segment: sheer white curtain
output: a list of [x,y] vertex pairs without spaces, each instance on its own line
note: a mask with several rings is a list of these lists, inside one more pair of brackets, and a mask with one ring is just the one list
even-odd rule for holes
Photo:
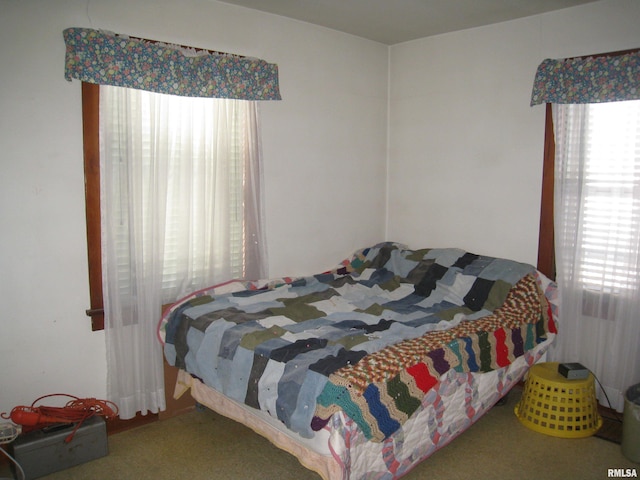
[[140,90],[103,86],[100,90],[100,127],[103,279],[109,398],[119,405],[121,419],[133,418],[138,413],[158,412],[165,408],[162,349],[155,332],[163,304],[172,302],[189,292],[232,278],[261,278],[266,276],[263,231],[261,227],[260,150],[257,103],[251,101],[193,98],[156,94]]
[[640,100],[597,104],[553,105],[556,151],[555,164],[555,233],[557,278],[561,304],[560,331],[550,357],[558,361],[581,363],[593,371],[600,381],[606,395],[598,388],[598,399],[604,405],[622,411],[626,388],[640,381]]

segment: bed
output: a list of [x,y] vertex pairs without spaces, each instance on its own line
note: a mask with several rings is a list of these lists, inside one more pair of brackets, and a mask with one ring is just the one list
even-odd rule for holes
[[556,285],[530,265],[466,252],[457,248],[410,249],[397,243],[384,243],[357,251],[331,271],[306,277],[272,279],[253,282],[232,281],[195,292],[172,305],[164,313],[157,329],[168,363],[180,368],[174,394],[177,398],[188,390],[198,403],[245,424],[297,458],[306,467],[329,479],[399,478],[472,425],[510,390],[548,349],[557,331]]

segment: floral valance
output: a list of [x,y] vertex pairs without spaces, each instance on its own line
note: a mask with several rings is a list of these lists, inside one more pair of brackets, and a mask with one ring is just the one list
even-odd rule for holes
[[63,33],[66,46],[65,78],[70,81],[74,78],[85,82],[141,89],[160,93],[194,97],[208,97],[251,100],[280,100],[277,65],[268,63],[263,60],[182,48],[177,46],[157,43],[85,28],[67,28]]
[[602,56],[583,58],[553,60],[548,58],[540,64],[537,71],[532,92],[531,105],[546,103],[569,104],[594,103],[640,99],[640,51],[614,56]]

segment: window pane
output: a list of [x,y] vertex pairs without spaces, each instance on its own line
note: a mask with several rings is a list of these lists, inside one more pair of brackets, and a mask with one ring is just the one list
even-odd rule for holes
[[582,248],[583,266],[580,279],[587,288],[615,293],[621,290],[636,288],[638,281],[637,261],[633,256],[636,249],[634,225],[638,225],[640,212],[640,101],[591,104],[588,109],[588,140],[585,147],[584,180],[585,200],[582,206]]
[[[245,136],[243,123],[244,111],[250,102],[172,96],[116,87],[101,87],[101,162],[107,178],[106,196],[109,202],[109,222],[117,256],[118,284],[121,296],[135,298],[136,284],[146,267],[162,257],[162,289],[167,302],[188,291],[210,285],[214,278],[242,278],[244,271],[244,218],[243,195],[245,171],[242,148]],[[143,266],[132,270],[132,265],[141,262]]]

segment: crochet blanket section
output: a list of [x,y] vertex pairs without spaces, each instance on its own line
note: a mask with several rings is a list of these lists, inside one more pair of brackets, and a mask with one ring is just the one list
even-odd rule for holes
[[545,339],[548,332],[556,332],[549,305],[540,288],[534,275],[527,275],[511,289],[503,305],[492,314],[475,321],[466,320],[448,330],[435,332],[388,347],[365,357],[356,364],[347,366],[332,374],[317,400],[317,406],[313,424],[315,429],[321,428],[337,410],[342,410],[357,423],[367,438],[380,442],[396,431],[419,407],[426,393],[438,383],[440,376],[453,369],[459,372],[487,372],[510,365],[516,358],[531,350]]

